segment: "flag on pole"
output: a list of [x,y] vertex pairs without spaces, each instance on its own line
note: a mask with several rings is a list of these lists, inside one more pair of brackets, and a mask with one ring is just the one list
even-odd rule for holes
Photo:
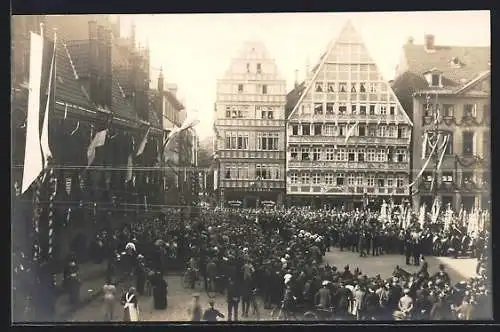
[[143,153],[148,140],[148,135],[150,131],[151,127],[149,127],[144,136],[140,144],[136,153],[136,156],[140,156]]
[[54,104],[55,93],[56,61],[56,36],[54,33],[54,40],[52,43],[44,40],[44,51],[46,48],[48,52],[44,52],[51,61],[48,70],[41,70],[45,75],[42,76],[41,81],[42,86],[47,86],[46,93],[47,91],[47,96],[42,97],[42,106],[44,106],[44,116],[41,137],[41,147],[44,160],[44,167],[47,167],[48,163],[48,159],[52,157],[52,153],[49,144],[48,131],[49,113],[50,109]]
[[419,217],[418,219],[419,223],[423,228],[424,223],[425,223],[426,205],[424,202],[421,206],[419,213]]
[[165,145],[165,150],[168,151],[171,146],[173,141],[178,137],[180,133],[186,130],[195,126],[199,123],[199,118],[198,120],[196,113],[195,115],[189,116],[187,117],[181,127],[177,127],[172,130],[169,134],[167,138],[167,141]]
[[359,120],[356,120],[356,121],[353,125],[348,131],[346,134],[345,141],[344,143],[347,143],[348,140],[351,135],[353,134],[354,130],[359,123]]
[[43,170],[43,161],[41,148],[39,123],[40,119],[40,97],[42,70],[43,46],[43,37],[32,32],[30,34],[30,52],[29,75],[28,106],[26,130],[26,139],[24,163],[22,184],[21,193],[24,193],[36,179]]
[[87,154],[88,160],[88,166],[90,166],[93,162],[95,158],[96,148],[104,145],[106,141],[106,138],[108,130],[106,128],[105,130],[99,131],[95,136],[88,148]]

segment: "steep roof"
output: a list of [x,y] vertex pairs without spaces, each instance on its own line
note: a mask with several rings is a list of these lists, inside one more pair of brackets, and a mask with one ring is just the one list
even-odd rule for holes
[[[407,71],[420,75],[434,68],[442,72],[444,87],[459,87],[474,79],[481,73],[489,69],[489,64],[491,60],[491,47],[451,46],[435,46],[433,51],[430,52],[425,49],[424,45],[414,44],[409,43],[404,45],[403,50],[407,67]],[[459,66],[453,65],[453,58],[461,65]]]
[[289,92],[286,97],[285,114],[285,118],[288,118],[295,106],[298,102],[300,98],[306,87],[306,86],[305,82],[302,82]]
[[171,91],[166,90],[164,92],[167,99],[173,106],[177,111],[184,110],[185,108],[183,104],[177,99],[175,95],[170,92]]

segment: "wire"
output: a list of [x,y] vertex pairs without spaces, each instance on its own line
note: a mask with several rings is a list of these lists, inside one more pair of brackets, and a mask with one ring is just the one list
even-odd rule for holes
[[[101,203],[94,206],[92,202],[88,202],[81,207],[75,209],[81,210],[94,211],[119,212],[135,212],[144,210],[144,204],[130,204],[126,203],[118,204],[126,207],[115,207],[111,206],[107,207],[103,207]],[[149,203],[147,206],[146,212],[167,212],[168,209],[191,208],[201,208],[203,207],[191,205],[170,205],[156,204],[150,205]],[[79,202],[65,201],[67,202],[54,202],[55,209],[63,207],[71,208],[75,208],[75,204],[79,206]],[[44,203],[46,204],[50,203],[47,201],[40,201],[40,204]],[[32,201],[30,200],[24,199],[21,201]],[[108,205],[112,203],[103,203]]]
[[[117,167],[100,166],[74,165],[65,165],[67,166],[59,165],[49,166],[55,170],[88,170],[111,171],[128,171],[131,169],[127,166]],[[146,171],[163,170],[168,170],[193,171],[209,171],[212,169],[208,167],[199,168],[201,167],[187,166],[171,166],[167,165],[165,166],[142,166],[138,167],[136,166],[132,167],[132,170]],[[12,168],[19,169],[25,168],[23,165],[12,165]]]

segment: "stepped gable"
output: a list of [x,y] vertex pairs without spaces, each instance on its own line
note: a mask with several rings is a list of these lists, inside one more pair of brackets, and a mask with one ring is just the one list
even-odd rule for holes
[[[372,100],[378,103],[384,102],[395,105],[397,109],[397,122],[413,124],[392,90],[390,84],[384,80],[376,64],[371,57],[361,37],[357,32],[351,21],[348,21],[341,31],[337,38],[331,41],[319,62],[306,78],[307,86],[290,114],[288,119],[301,118],[297,111],[303,103],[308,104],[315,100],[319,101],[332,100],[335,104],[344,103],[367,103]],[[369,91],[369,84],[372,80],[379,81],[373,91]],[[338,94],[340,99],[334,100],[330,98]],[[335,83],[330,86],[335,90],[329,91],[329,82]],[[369,71],[369,67],[375,67],[376,71]],[[378,101],[379,97],[384,99]],[[357,77],[354,81],[353,76]]]

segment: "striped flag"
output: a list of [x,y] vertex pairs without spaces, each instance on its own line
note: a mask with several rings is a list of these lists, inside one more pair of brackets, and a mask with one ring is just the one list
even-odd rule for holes
[[28,106],[26,132],[26,139],[24,163],[21,193],[25,192],[37,178],[43,170],[43,162],[40,138],[40,98],[42,74],[43,52],[43,36],[30,32],[30,52],[29,75]]
[[87,152],[88,162],[88,166],[90,166],[93,162],[95,158],[96,148],[104,145],[106,141],[106,138],[108,130],[106,128],[105,130],[99,131],[91,142],[88,148]]

